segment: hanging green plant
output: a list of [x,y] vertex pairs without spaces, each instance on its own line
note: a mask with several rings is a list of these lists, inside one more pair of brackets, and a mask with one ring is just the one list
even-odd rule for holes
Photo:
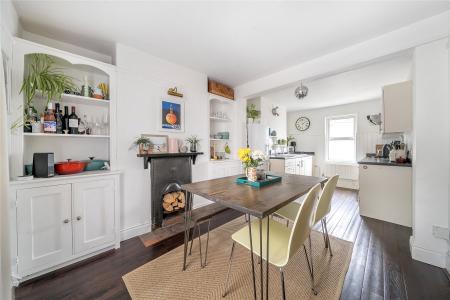
[[35,54],[31,54],[31,61],[28,67],[20,92],[21,94],[23,92],[26,98],[26,108],[33,107],[33,99],[37,92],[38,93],[47,98],[47,104],[52,99],[60,99],[63,93],[66,89],[73,90],[77,88],[73,82],[73,78],[62,73],[60,69],[53,67],[54,61],[50,55],[37,53]]

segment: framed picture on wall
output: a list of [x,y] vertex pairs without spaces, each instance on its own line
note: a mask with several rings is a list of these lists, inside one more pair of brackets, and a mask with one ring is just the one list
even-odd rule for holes
[[141,134],[141,137],[149,138],[148,153],[167,153],[168,151],[168,136],[166,135],[161,135],[145,134]]
[[175,132],[184,132],[184,101],[182,100],[167,98],[163,98],[160,103],[160,106],[158,111],[159,115],[158,120],[158,128],[160,131]]

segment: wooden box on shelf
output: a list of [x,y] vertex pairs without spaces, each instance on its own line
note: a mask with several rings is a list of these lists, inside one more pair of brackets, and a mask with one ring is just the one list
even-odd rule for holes
[[208,92],[213,94],[221,96],[229,99],[234,100],[234,91],[232,88],[218,82],[211,80],[208,79]]

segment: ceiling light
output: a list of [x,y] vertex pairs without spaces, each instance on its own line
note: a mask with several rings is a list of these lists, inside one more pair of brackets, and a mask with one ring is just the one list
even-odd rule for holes
[[307,96],[308,92],[308,88],[301,83],[300,86],[295,89],[295,95],[298,99],[302,99]]

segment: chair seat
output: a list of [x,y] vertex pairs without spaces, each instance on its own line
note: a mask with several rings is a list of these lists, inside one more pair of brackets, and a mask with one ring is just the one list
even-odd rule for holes
[[[288,261],[288,248],[291,229],[274,220],[269,219],[269,257],[268,262],[278,267],[282,267],[286,265]],[[251,249],[250,247],[249,226],[247,225],[233,234],[232,239],[236,242],[249,250]],[[252,239],[253,247],[253,251],[256,255],[260,256],[259,219],[257,219],[251,222]],[[262,222],[262,239],[263,249],[262,258],[266,261],[267,235],[267,217]]]

